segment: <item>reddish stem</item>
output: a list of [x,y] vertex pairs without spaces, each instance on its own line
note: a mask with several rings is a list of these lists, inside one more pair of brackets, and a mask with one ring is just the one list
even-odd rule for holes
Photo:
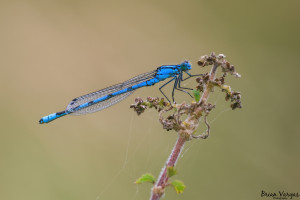
[[[159,200],[162,196],[164,193],[164,189],[168,182],[167,169],[168,166],[174,167],[176,164],[182,150],[186,141],[190,139],[189,138],[182,134],[178,134],[178,138],[174,147],[167,161],[166,165],[162,170],[158,179],[155,185],[152,189],[150,200]],[[209,94],[211,90],[211,86],[212,85],[208,84],[204,91],[200,100],[198,103],[201,105],[206,103],[209,96]],[[186,121],[191,120],[195,121],[196,126],[193,127],[193,131],[196,127],[197,128],[200,116],[200,114],[198,118],[194,116],[198,116],[198,114],[202,112],[202,108],[200,105],[199,107],[195,109],[194,113],[195,115],[186,119]],[[209,80],[211,81],[215,80],[216,72],[218,65],[219,64],[215,63],[210,72],[210,75]],[[190,131],[186,130],[182,132],[186,132],[187,133]]]
[[[167,166],[171,166],[173,167],[175,166],[178,159],[186,141],[187,141],[186,139],[180,136],[179,136],[173,149],[170,156],[169,157],[165,167],[162,170],[159,177],[157,182],[154,188],[161,187],[163,189],[168,181],[167,170]],[[163,190],[162,193],[156,193],[152,192],[151,200],[159,200],[162,195],[163,195]]]

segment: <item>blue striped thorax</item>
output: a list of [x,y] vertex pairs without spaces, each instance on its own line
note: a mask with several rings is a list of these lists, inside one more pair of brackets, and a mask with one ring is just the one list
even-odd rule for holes
[[160,81],[162,81],[168,78],[177,76],[178,75],[182,73],[182,71],[186,71],[191,70],[191,64],[187,61],[185,61],[178,65],[164,65],[157,68],[157,72],[155,78],[156,78]]

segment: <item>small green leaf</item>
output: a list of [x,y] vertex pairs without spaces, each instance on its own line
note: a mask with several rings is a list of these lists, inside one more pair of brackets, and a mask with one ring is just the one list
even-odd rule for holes
[[185,186],[183,182],[179,180],[176,180],[172,182],[171,183],[176,191],[177,194],[179,194],[183,193],[184,190],[186,186]]
[[137,179],[135,183],[138,184],[140,184],[146,182],[155,183],[156,180],[155,179],[153,175],[149,173],[145,173],[147,174],[144,174],[140,177]]
[[170,177],[171,177],[177,174],[177,170],[172,166],[167,166],[167,176]]
[[197,101],[195,102],[199,102],[200,100],[200,91],[198,90],[194,90],[191,92],[193,92],[195,100]]

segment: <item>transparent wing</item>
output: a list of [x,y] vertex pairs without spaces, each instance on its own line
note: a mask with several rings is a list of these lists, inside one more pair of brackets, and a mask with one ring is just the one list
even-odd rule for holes
[[110,98],[106,100],[82,109],[80,110],[74,111],[74,108],[84,103],[89,102],[102,97],[113,93],[123,89],[128,88],[132,86],[154,78],[155,74],[156,74],[156,70],[150,72],[139,75],[129,80],[106,88],[101,90],[84,95],[76,98],[72,100],[69,104],[66,109],[67,112],[72,112],[69,114],[74,115],[79,115],[96,112],[111,106],[121,101],[127,97],[134,92],[134,90],[115,96]]

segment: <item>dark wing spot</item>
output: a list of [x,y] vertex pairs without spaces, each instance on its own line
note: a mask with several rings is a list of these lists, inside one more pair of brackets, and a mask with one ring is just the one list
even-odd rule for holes
[[79,99],[77,98],[76,98],[72,100],[70,104],[71,105],[72,105]]

